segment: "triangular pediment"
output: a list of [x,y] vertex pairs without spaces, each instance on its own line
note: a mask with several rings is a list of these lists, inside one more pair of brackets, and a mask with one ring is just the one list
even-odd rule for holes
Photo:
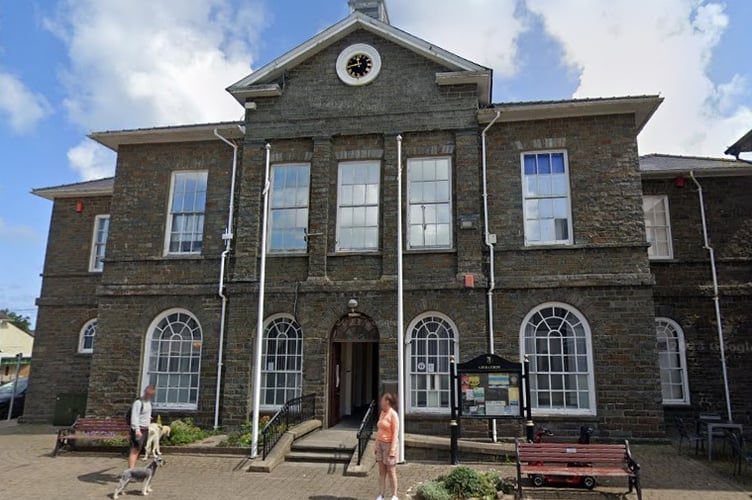
[[443,49],[393,26],[356,11],[341,21],[333,25],[307,41],[230,86],[226,89],[243,105],[248,98],[275,96],[281,94],[281,88],[276,84],[285,73],[356,31],[361,30],[367,31],[413,52],[446,68],[446,72],[436,74],[436,81],[438,85],[476,84],[478,88],[478,99],[483,106],[491,103],[491,88],[492,70]]

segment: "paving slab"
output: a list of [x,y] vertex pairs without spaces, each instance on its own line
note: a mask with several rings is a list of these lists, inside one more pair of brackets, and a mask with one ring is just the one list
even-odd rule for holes
[[[165,454],[167,465],[158,471],[151,499],[202,500],[207,499],[334,500],[375,499],[377,479],[375,473],[365,477],[345,477],[343,464],[317,464],[283,463],[270,474],[246,472],[249,463],[244,458],[203,455]],[[55,441],[52,427],[23,424],[0,426],[0,494],[1,498],[38,499],[99,499],[111,497],[119,474],[126,466],[125,455],[114,453],[67,452],[56,458],[49,457]],[[685,454],[679,455],[672,446],[633,446],[634,454],[643,466],[644,500],[735,500],[750,499],[751,492],[730,479],[731,468],[715,470],[702,461]],[[596,491],[552,489],[542,490],[527,490],[533,499],[596,499],[637,498],[633,495],[624,497],[626,482],[603,483]],[[447,464],[410,463],[398,466],[400,481],[400,498],[406,500],[419,483],[450,471],[453,467]],[[514,465],[468,464],[481,470],[494,469],[506,476],[514,476]],[[124,498],[130,498],[139,489],[135,485]],[[745,474],[752,475],[752,468],[747,468]]]

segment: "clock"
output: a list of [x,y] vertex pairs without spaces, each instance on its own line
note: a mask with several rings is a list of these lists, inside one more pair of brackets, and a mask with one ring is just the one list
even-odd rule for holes
[[336,66],[337,73],[339,77],[345,84],[353,86],[359,86],[367,84],[374,80],[379,74],[381,67],[381,59],[377,50],[372,46],[365,44],[355,44],[346,48],[342,51],[337,59]]

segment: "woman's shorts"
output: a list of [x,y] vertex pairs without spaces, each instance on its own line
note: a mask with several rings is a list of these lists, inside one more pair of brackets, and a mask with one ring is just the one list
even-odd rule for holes
[[390,450],[393,444],[377,440],[375,442],[375,447],[376,461],[384,464],[390,466],[396,466],[396,457],[390,457]]

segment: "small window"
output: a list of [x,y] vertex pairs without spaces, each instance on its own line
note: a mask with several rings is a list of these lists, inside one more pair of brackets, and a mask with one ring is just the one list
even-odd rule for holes
[[366,252],[378,250],[379,226],[380,162],[348,162],[339,164],[338,197],[337,237],[337,251],[348,252]]
[[79,353],[85,354],[89,354],[93,353],[97,327],[97,319],[92,319],[85,323],[80,332],[78,350]]
[[546,152],[526,153],[522,155],[523,203],[525,245],[572,244],[572,224],[567,153],[563,151]]
[[149,383],[158,388],[153,402],[156,408],[179,409],[196,409],[198,405],[199,382],[202,347],[202,330],[198,321],[190,312],[180,309],[172,309],[164,312],[157,317],[150,327],[146,339],[146,351],[142,381],[142,391]]
[[268,319],[264,331],[262,358],[262,375],[261,382],[262,406],[271,409],[278,408],[291,399],[301,396],[302,392],[303,334],[300,325],[291,317],[283,315]]
[[450,319],[444,315],[436,312],[429,312],[421,315],[414,319],[407,329],[409,333],[408,339],[407,356],[409,365],[408,370],[408,408],[414,412],[444,412],[449,410],[449,389],[450,359],[452,355],[458,357],[458,335],[456,327]]
[[307,238],[309,203],[309,188],[310,166],[306,164],[293,164],[289,165],[273,165],[271,172],[271,198],[269,220],[268,253],[305,253],[307,249]]
[[686,351],[684,335],[680,326],[672,319],[657,317],[656,322],[656,327],[662,396],[664,405],[689,405],[688,379],[686,365]]
[[108,236],[110,219],[110,215],[97,215],[95,220],[90,260],[90,272],[102,272],[104,264],[105,253]]
[[452,249],[451,160],[448,158],[409,159],[407,164],[408,186],[408,228],[407,243],[409,249]]
[[173,173],[168,223],[167,225],[168,231],[166,250],[166,254],[200,254],[202,250],[208,173],[204,171],[182,171]]
[[595,402],[591,340],[591,333],[588,323],[580,313],[570,306],[560,303],[547,303],[537,307],[529,313],[523,322],[521,332],[521,358],[528,354],[530,361],[530,380],[531,406],[538,414],[545,415],[556,414],[595,415]]
[[647,241],[651,244],[648,249],[648,255],[650,259],[673,259],[673,253],[670,221],[668,199],[666,195],[659,195],[655,196],[643,196],[643,206]]

